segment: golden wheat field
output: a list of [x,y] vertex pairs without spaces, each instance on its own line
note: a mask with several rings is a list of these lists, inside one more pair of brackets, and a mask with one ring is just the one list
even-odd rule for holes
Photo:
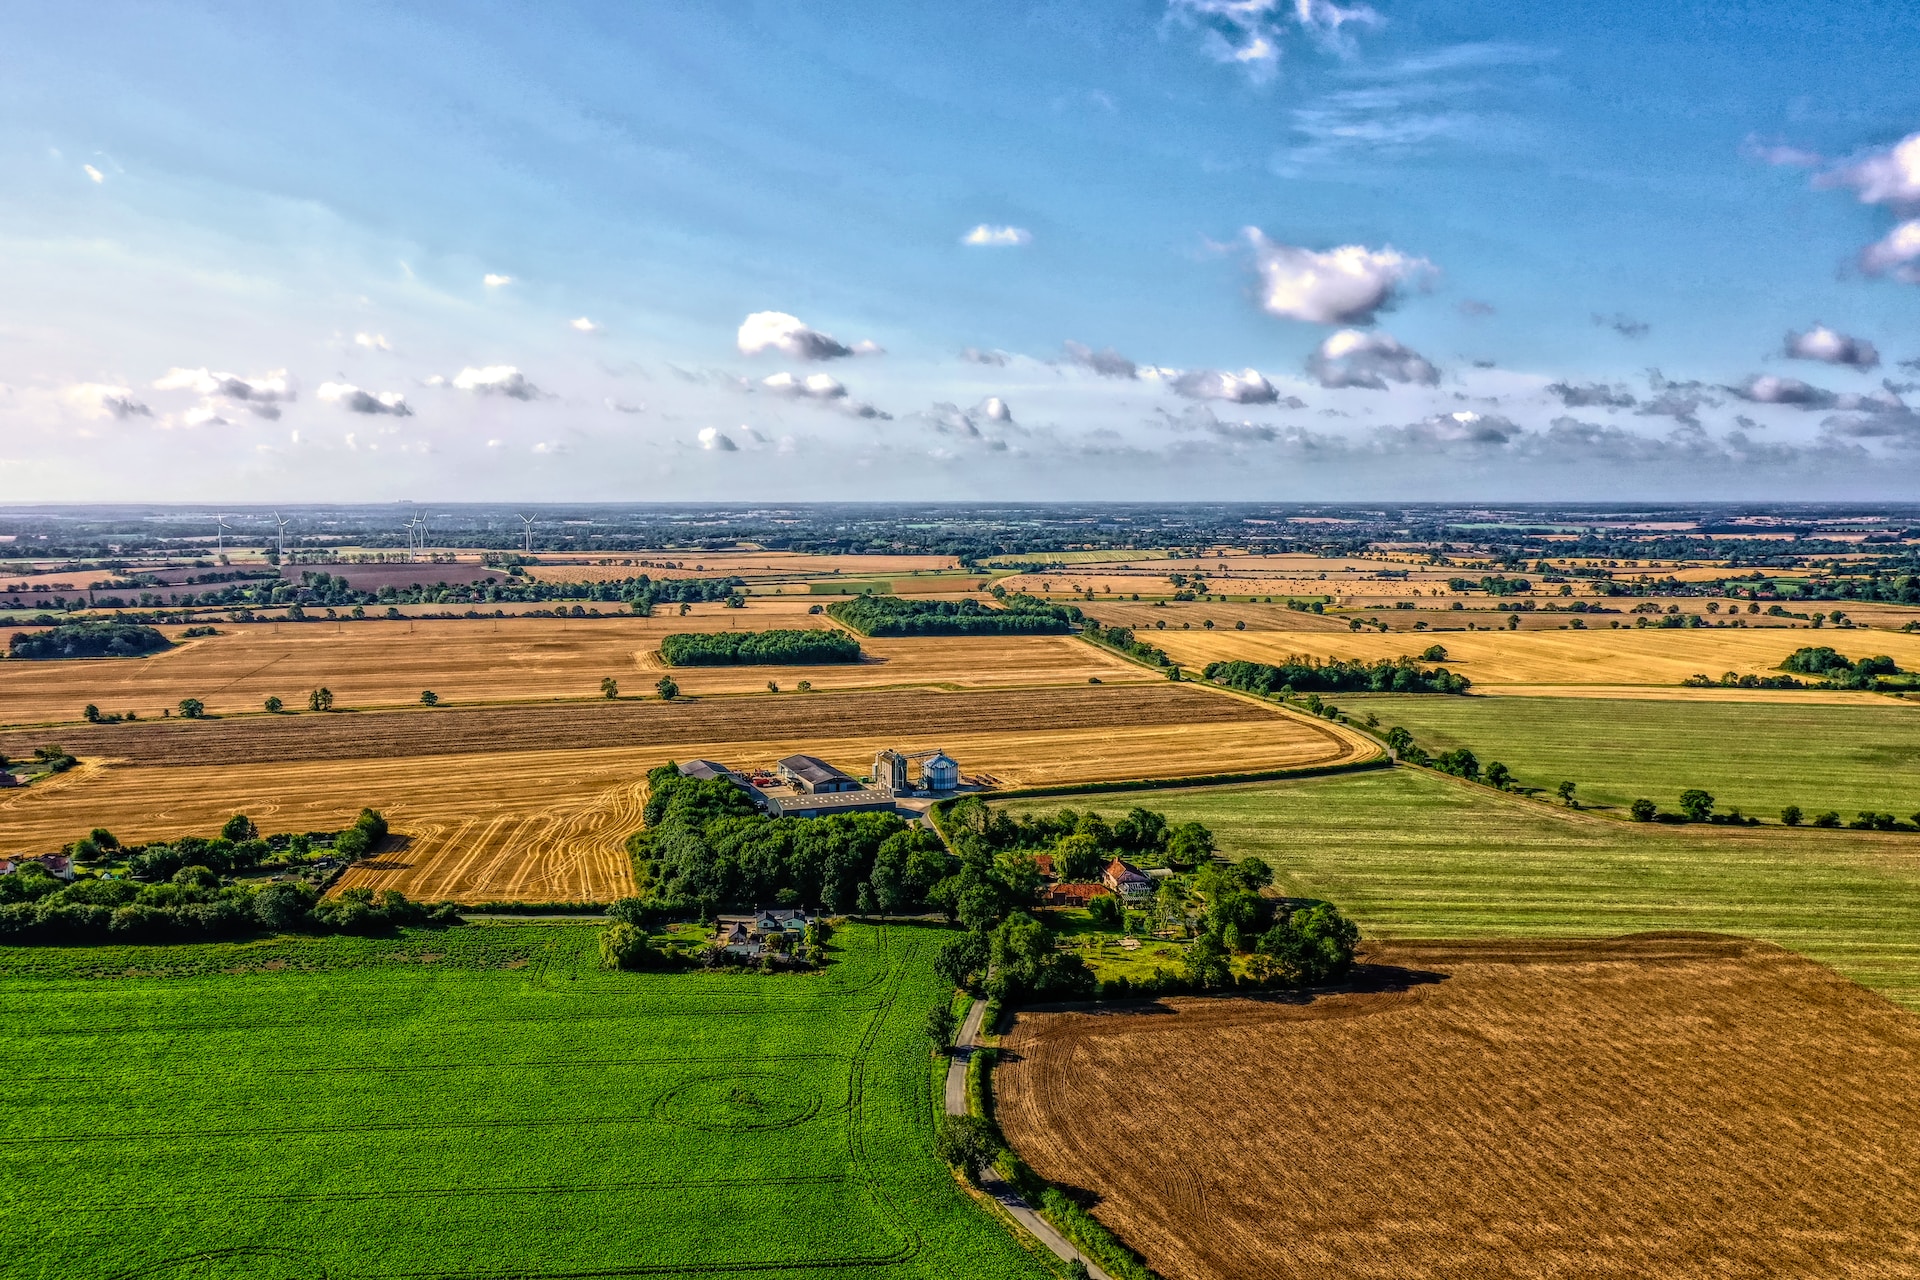
[[548,561],[525,569],[528,576],[544,581],[587,582],[618,580],[645,574],[655,578],[740,577],[751,581],[766,577],[867,578],[902,576],[957,568],[957,560],[938,555],[827,555],[772,551],[715,551],[643,550],[621,554],[612,565],[599,564],[596,558],[573,561]]
[[[0,828],[5,852],[56,847],[102,825],[126,840],[146,841],[213,832],[228,815],[244,811],[268,831],[328,830],[348,823],[363,805],[382,809],[407,846],[342,881],[398,888],[416,897],[464,900],[600,900],[628,882],[622,843],[637,827],[645,771],[668,760],[715,758],[740,768],[762,766],[799,751],[819,755],[857,775],[869,770],[874,753],[883,747],[938,746],[955,755],[967,774],[1005,787],[1317,766],[1370,758],[1378,749],[1372,741],[1334,724],[1282,714],[1195,689],[1176,703],[1147,705],[1135,722],[1060,729],[1044,697],[1010,709],[1005,728],[969,728],[924,740],[931,717],[911,710],[875,711],[876,729],[847,731],[857,717],[838,716],[828,736],[797,727],[781,738],[753,737],[750,718],[723,738],[680,737],[574,750],[499,749],[458,754],[312,758],[256,763],[169,765],[110,763],[84,757],[82,767],[30,788],[0,794]],[[365,720],[422,718],[397,714]]]
[[1822,966],[1765,943],[1702,935],[1648,935],[1605,942],[1373,943],[1352,990],[1300,999],[1175,999],[1088,1011],[1021,1011],[993,1079],[999,1118],[1011,1142],[1042,1176],[1094,1192],[1093,1211],[1170,1280],[1310,1276],[1349,1280],[1536,1278],[1916,1277],[1920,1263],[1920,1020]]
[[1275,663],[1293,654],[1375,661],[1419,652],[1436,643],[1447,650],[1446,667],[1472,679],[1478,686],[1677,685],[1691,674],[1769,674],[1796,648],[1810,644],[1831,645],[1852,657],[1888,653],[1905,669],[1920,665],[1920,633],[1861,631],[1708,628],[1560,631],[1401,633],[1201,630],[1144,631],[1141,636],[1189,666],[1234,659]]
[[[34,724],[78,720],[85,704],[153,719],[186,697],[201,699],[212,715],[259,711],[266,696],[279,696],[291,709],[303,707],[309,690],[325,685],[341,708],[412,705],[429,688],[447,703],[597,697],[602,677],[613,677],[624,694],[650,693],[665,669],[654,653],[662,637],[675,631],[831,627],[828,618],[807,614],[807,601],[755,599],[745,610],[700,604],[686,618],[667,608],[650,618],[369,621],[333,623],[220,624],[219,635],[192,640],[154,657],[47,662],[0,662],[0,724]],[[673,679],[689,693],[761,690],[770,679],[787,689],[806,679],[819,689],[911,685],[974,687],[1142,680],[1151,674],[1072,637],[863,638],[868,660],[849,666],[790,668],[675,668]]]

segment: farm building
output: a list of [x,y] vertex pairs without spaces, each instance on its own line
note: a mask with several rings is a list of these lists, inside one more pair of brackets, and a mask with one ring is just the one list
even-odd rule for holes
[[678,770],[682,776],[703,780],[713,780],[722,779],[739,783],[739,776],[725,765],[709,760],[696,759],[679,765]]
[[778,761],[775,768],[778,774],[797,790],[816,795],[860,791],[862,786],[857,780],[825,761],[808,755],[793,755]]
[[24,856],[0,859],[0,876],[23,871],[29,865],[37,865],[54,878],[65,881],[72,881],[76,876],[70,857],[62,854],[48,854],[39,856]]
[[768,941],[777,936],[783,936],[796,945],[803,939],[810,919],[802,909],[787,910],[765,910],[749,915],[722,915],[718,917],[714,944],[724,949],[731,955],[747,959],[758,959],[764,952]]
[[1112,892],[1129,901],[1146,897],[1152,894],[1155,886],[1151,878],[1123,859],[1115,858],[1105,869],[1102,876],[1102,884]]
[[1103,885],[1090,883],[1068,883],[1048,886],[1046,898],[1047,905],[1065,907],[1086,907],[1094,898],[1112,896],[1112,891]]
[[[918,752],[902,752],[890,749],[880,751],[875,758],[872,774],[875,788],[897,794],[917,792],[948,792],[958,788],[960,781],[959,764],[940,749]],[[918,761],[920,766],[918,782],[910,780],[910,763]]]
[[765,791],[755,790],[771,816],[815,817],[857,812],[890,812],[896,807],[892,794],[878,791],[858,790],[818,794],[799,792]]

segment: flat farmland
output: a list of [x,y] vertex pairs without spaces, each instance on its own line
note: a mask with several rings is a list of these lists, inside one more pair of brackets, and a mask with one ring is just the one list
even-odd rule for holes
[[1771,674],[1794,649],[1811,644],[1830,645],[1851,657],[1888,653],[1905,669],[1920,666],[1920,633],[1726,628],[1559,631],[1452,631],[1436,634],[1298,631],[1175,630],[1142,636],[1193,667],[1220,660],[1278,662],[1293,654],[1377,660],[1421,653],[1430,644],[1441,644],[1448,652],[1444,665],[1482,685],[1677,685],[1691,674]]
[[609,581],[646,574],[656,578],[725,577],[738,576],[750,581],[767,577],[834,578],[866,578],[900,576],[957,569],[955,558],[935,555],[827,555],[773,551],[634,551],[616,559],[633,563],[602,565],[593,560],[576,562],[550,561],[526,568],[527,575],[541,581]]
[[[258,712],[267,696],[280,696],[289,708],[303,708],[308,690],[325,685],[342,708],[416,705],[422,690],[431,689],[448,703],[597,698],[602,677],[614,677],[627,694],[649,693],[666,668],[654,653],[663,637],[677,631],[834,627],[823,615],[809,615],[807,599],[756,598],[745,610],[700,604],[685,618],[664,607],[653,618],[526,618],[219,625],[219,635],[189,641],[153,657],[39,662],[0,661],[0,714],[9,725],[77,720],[89,702],[111,713],[132,710],[149,720],[188,697],[201,699],[212,715]],[[867,660],[841,667],[672,668],[673,679],[688,693],[758,691],[771,679],[789,689],[805,678],[818,689],[930,684],[950,688],[1153,680],[1155,675],[1070,636],[863,639]]]
[[1292,1000],[1178,999],[1096,1012],[1021,1012],[994,1075],[999,1120],[1014,1146],[1042,1175],[1098,1194],[1094,1212],[1170,1280],[1287,1276],[1398,1280],[1403,1277],[1882,1277],[1920,1274],[1920,1021],[1822,967],[1774,947],[1736,939],[1655,935],[1600,942],[1395,943],[1368,947],[1356,991]]
[[1493,792],[1420,769],[1400,767],[1334,777],[1069,798],[1012,799],[1005,804],[1015,811],[1094,808],[1114,820],[1135,804],[1163,812],[1173,821],[1198,820],[1212,828],[1226,857],[1262,856],[1276,869],[1276,884],[1289,894],[1330,899],[1357,921],[1368,939],[1609,936],[1638,931],[1708,931],[1760,938],[1805,954],[1915,1010],[1920,1010],[1920,836],[1896,833],[1633,824]]
[[1797,804],[1810,815],[1834,809],[1850,820],[1861,809],[1894,812],[1904,818],[1920,809],[1920,716],[1912,705],[1882,697],[1851,706],[1790,701],[1791,690],[1772,701],[1699,705],[1677,700],[1520,698],[1370,696],[1341,699],[1349,712],[1377,714],[1385,725],[1404,724],[1430,752],[1466,746],[1484,763],[1498,758],[1525,784],[1551,789],[1564,778],[1577,781],[1582,802],[1623,808],[1643,795],[1673,812],[1680,790],[1698,786],[1714,794],[1723,813],[1732,805],[1773,822],[1786,804]]
[[[6,949],[0,952],[0,1018],[8,1030],[0,1172],[16,1196],[65,1206],[56,1227],[38,1213],[0,1215],[0,1273],[10,1276],[270,1279],[792,1274],[889,1280],[1045,1280],[1050,1274],[960,1190],[935,1152],[925,1011],[947,994],[929,964],[938,934],[852,925],[836,933],[834,963],[821,975],[608,974],[595,965],[593,928],[518,924],[409,932],[383,939],[285,938],[225,946]],[[102,1071],[116,1082],[110,1099],[89,1089]]]
[[[725,718],[664,723],[654,741],[566,750],[510,748],[504,731],[482,751],[432,756],[432,739],[389,725],[384,757],[342,755],[365,729],[348,721],[430,721],[430,715],[307,718],[343,736],[338,744],[307,738],[280,760],[225,764],[95,763],[31,788],[0,795],[0,822],[10,851],[56,847],[99,825],[127,840],[145,841],[211,832],[233,812],[246,812],[268,831],[335,830],[367,804],[384,811],[402,842],[342,880],[428,899],[602,901],[631,891],[624,839],[638,828],[644,772],[669,760],[711,757],[741,767],[765,766],[798,751],[819,755],[858,775],[881,747],[939,746],[956,756],[966,773],[1007,787],[1315,766],[1366,758],[1372,743],[1326,722],[1282,716],[1239,700],[1163,685],[1186,696],[1129,708],[1115,689],[1110,703],[1049,703],[1040,696],[926,694],[906,703],[850,694],[841,708],[825,697],[728,700]],[[779,723],[791,737],[755,736],[752,702],[772,704],[798,720]],[[147,758],[206,759],[207,746],[196,740],[182,748],[156,747]],[[1002,725],[984,728],[973,700],[996,699]],[[719,736],[689,736],[699,727]]]

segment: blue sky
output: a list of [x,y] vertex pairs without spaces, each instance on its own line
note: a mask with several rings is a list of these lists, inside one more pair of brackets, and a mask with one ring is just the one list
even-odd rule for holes
[[0,14],[10,73],[0,84],[0,499],[1187,498],[1909,497],[1920,429],[1920,316],[1920,140],[1920,27],[1900,5],[1558,6],[1308,0],[952,6],[822,4],[214,5],[16,3]]

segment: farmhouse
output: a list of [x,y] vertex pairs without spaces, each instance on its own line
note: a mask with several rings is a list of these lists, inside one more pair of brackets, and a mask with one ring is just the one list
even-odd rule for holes
[[1124,899],[1131,901],[1150,896],[1154,890],[1153,880],[1131,864],[1122,859],[1116,858],[1104,869],[1101,882],[1106,888]]
[[1111,896],[1112,891],[1103,885],[1090,883],[1067,883],[1047,886],[1047,905],[1052,906],[1085,908],[1094,898]]
[[783,937],[796,946],[803,940],[810,919],[802,909],[787,910],[765,910],[749,915],[722,915],[718,917],[714,944],[731,955],[746,959],[759,959],[764,953],[768,942],[776,937]]
[[0,858],[0,876],[24,871],[28,865],[36,865],[54,878],[69,882],[75,879],[75,871],[69,856],[61,854],[46,854],[48,855]]

